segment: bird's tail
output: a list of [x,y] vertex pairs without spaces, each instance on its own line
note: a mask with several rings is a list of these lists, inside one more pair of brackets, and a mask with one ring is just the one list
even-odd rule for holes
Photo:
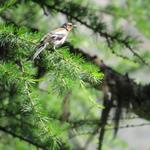
[[39,43],[41,44],[37,45],[35,49],[36,49],[36,51],[34,55],[33,56],[32,60],[33,60],[45,49],[47,44],[45,43],[46,44],[43,43]]

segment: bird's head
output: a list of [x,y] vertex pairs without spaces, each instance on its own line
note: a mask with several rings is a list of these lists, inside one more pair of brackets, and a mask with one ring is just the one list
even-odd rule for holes
[[68,31],[70,31],[74,28],[72,27],[76,27],[76,25],[74,25],[71,23],[66,23],[62,26]]

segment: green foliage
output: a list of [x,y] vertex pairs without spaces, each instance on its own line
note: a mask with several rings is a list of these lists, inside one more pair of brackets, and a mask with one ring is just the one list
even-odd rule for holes
[[[90,63],[85,62],[80,56],[75,56],[69,53],[69,51],[66,46],[66,48],[61,48],[56,51],[47,51],[43,52],[42,57],[43,62],[42,65],[45,65],[45,76],[37,79],[36,76],[38,67],[39,66],[35,66],[33,61],[28,60],[29,56],[33,54],[36,43],[39,39],[41,33],[30,33],[30,31],[25,28],[17,28],[12,26],[0,25],[0,38],[1,40],[0,45],[2,52],[0,56],[1,57],[0,66],[0,76],[1,80],[0,87],[2,93],[0,97],[1,101],[1,108],[3,112],[1,118],[1,126],[6,127],[8,131],[13,132],[19,137],[26,138],[30,140],[33,145],[41,147],[46,147],[43,149],[58,149],[63,148],[67,149],[62,142],[61,138],[67,140],[67,134],[63,131],[68,129],[67,124],[61,125],[61,120],[58,119],[62,112],[60,111],[61,107],[61,102],[67,91],[72,91],[76,88],[76,92],[81,91],[83,84],[85,89],[90,83],[95,84],[99,84],[101,79],[103,78],[103,74],[99,73],[99,68]],[[41,93],[37,83],[46,80],[48,84],[46,89]],[[92,105],[90,101],[89,100],[89,105]],[[39,60],[36,61],[37,65]],[[90,95],[90,91],[88,94]],[[10,114],[10,116],[6,115]]]
[[120,17],[125,18],[129,19],[128,20],[132,19],[131,23],[137,27],[142,33],[149,37],[150,37],[148,30],[150,25],[150,24],[148,20],[149,15],[149,11],[148,11],[150,7],[149,6],[149,1],[147,0],[141,1],[143,0],[139,0],[135,3],[134,1],[127,0],[126,3],[126,7],[120,7],[122,8],[113,5],[108,7],[107,9],[108,13],[113,14],[115,15],[114,19],[116,20],[117,18],[117,21]]
[[[149,8],[149,0],[126,1],[126,5],[122,7],[117,5],[122,1],[111,1],[107,7],[100,7],[92,1],[86,0],[82,2],[79,0],[72,1],[48,0],[43,1],[39,0],[22,1],[10,0],[4,1],[0,0],[0,83],[0,132],[0,136],[2,140],[0,144],[0,149],[8,150],[11,149],[45,149],[54,150],[82,149],[87,146],[94,138],[94,144],[100,142],[95,135],[99,134],[101,126],[100,117],[101,110],[107,110],[106,106],[102,105],[103,95],[102,90],[107,91],[107,85],[105,90],[100,88],[104,75],[101,71],[99,66],[93,63],[95,57],[87,59],[76,48],[75,50],[68,46],[59,47],[55,52],[49,47],[40,54],[38,58],[34,62],[30,59],[35,52],[35,48],[44,34],[68,20],[79,24],[79,28],[68,39],[73,47],[85,48],[85,54],[92,50],[99,54],[103,58],[105,62],[113,66],[119,72],[123,73],[128,72],[132,73],[141,68],[149,63],[149,50],[135,51],[139,41],[121,30],[117,23],[123,18],[127,20],[146,36],[149,37]],[[124,142],[117,140],[113,142],[109,139],[110,135],[108,134],[104,143],[104,149],[110,149],[118,147],[128,149],[128,147]],[[103,19],[103,15],[111,17],[111,32],[107,27],[106,23]],[[112,79],[111,86],[115,86]],[[79,143],[80,137],[83,142]],[[27,143],[32,144],[31,148]],[[82,25],[87,28],[82,29]],[[86,142],[84,146],[81,145]]]
[[1,1],[0,9],[0,13],[1,13],[6,9],[11,6],[15,3],[16,3],[16,0],[9,0],[5,1],[5,2],[1,0],[0,3]]

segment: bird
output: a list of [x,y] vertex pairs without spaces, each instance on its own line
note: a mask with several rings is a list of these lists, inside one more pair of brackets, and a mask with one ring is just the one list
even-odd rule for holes
[[38,55],[49,45],[53,46],[54,51],[56,48],[57,47],[63,44],[66,40],[68,36],[68,35],[73,28],[74,27],[76,27],[76,25],[71,24],[73,23],[67,22],[69,23],[64,23],[61,27],[54,30],[50,32],[43,37],[39,43],[35,48],[36,51],[34,55],[33,54],[33,59],[34,61],[36,57],[37,58]]

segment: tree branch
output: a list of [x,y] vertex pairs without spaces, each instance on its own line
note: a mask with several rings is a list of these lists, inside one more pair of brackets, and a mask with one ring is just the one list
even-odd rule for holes
[[[63,46],[68,46],[71,53],[76,54],[74,55],[80,54],[82,58],[83,58],[87,61],[93,62],[94,63],[98,66],[99,66],[101,71],[103,72],[105,76],[104,80],[105,84],[103,84],[104,88],[102,90],[106,88],[106,87],[109,88],[109,92],[111,93],[112,97],[117,104],[116,108],[117,107],[120,107],[120,102],[122,103],[121,106],[122,108],[126,108],[127,109],[131,108],[132,111],[140,117],[144,118],[145,119],[150,120],[149,113],[150,113],[149,109],[150,105],[150,93],[149,95],[150,88],[150,84],[146,85],[143,85],[135,83],[134,80],[129,78],[127,74],[123,75],[119,73],[110,67],[105,64],[104,63],[97,55],[86,53],[85,52],[84,50],[78,48],[74,48],[70,43],[67,43]],[[95,88],[100,89],[100,85]]]
[[0,131],[4,132],[14,137],[19,138],[19,139],[29,143],[37,147],[45,150],[46,148],[47,147],[42,144],[38,143],[37,143],[28,138],[22,136],[15,133],[10,130],[5,128],[5,127],[0,126]]
[[[100,36],[105,38],[109,48],[112,49],[112,43],[113,43],[117,42],[121,44],[129,50],[130,50],[131,53],[133,53],[133,55],[139,59],[142,63],[149,67],[150,67],[150,64],[146,61],[136,52],[135,52],[128,41],[131,37],[127,36],[123,37],[118,37],[119,33],[113,34],[108,33],[108,32],[103,29],[99,29],[101,28],[96,25],[96,26],[91,25],[93,24],[88,23],[82,19],[79,18],[78,15],[75,15],[66,9],[66,7],[62,8],[55,3],[51,5],[49,4],[44,3],[46,2],[42,2],[38,1],[38,2],[35,0],[36,4],[37,2],[42,7],[44,6],[51,10],[51,9],[66,15],[66,16],[71,18],[75,20],[84,25],[96,33],[99,33]],[[67,4],[71,11],[71,8],[73,3],[68,3],[64,6],[67,6]],[[117,54],[117,55],[127,59],[127,57]],[[101,26],[102,27],[104,23],[102,21],[101,24],[100,22]],[[113,49],[112,52],[114,53]],[[83,7],[79,6],[80,7],[82,8]],[[76,5],[75,3],[74,5]],[[83,9],[85,9],[84,7]],[[94,17],[94,14],[93,15]]]

